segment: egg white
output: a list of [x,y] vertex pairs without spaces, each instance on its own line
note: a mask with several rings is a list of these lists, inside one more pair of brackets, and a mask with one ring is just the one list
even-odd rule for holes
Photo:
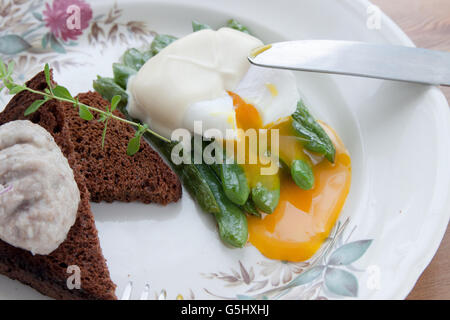
[[252,65],[237,87],[233,92],[240,96],[247,103],[252,105],[258,110],[264,125],[274,122],[283,117],[290,116],[296,110],[296,106],[300,96],[298,91],[294,74],[290,71],[265,68],[254,66]]
[[[295,78],[292,72],[284,70],[277,70],[251,66],[248,71],[239,83],[232,91],[241,97],[245,102],[254,106],[259,113],[264,125],[274,122],[283,117],[289,116],[295,111],[297,103],[300,97],[297,88]],[[215,99],[196,102],[190,105],[186,110],[184,117],[184,127],[194,132],[194,121],[201,121],[203,132],[212,129],[216,129],[220,131],[223,137],[237,137],[236,113],[232,98],[223,90],[222,96]],[[236,132],[226,135],[226,130],[232,130]],[[203,134],[208,138],[208,134]]]

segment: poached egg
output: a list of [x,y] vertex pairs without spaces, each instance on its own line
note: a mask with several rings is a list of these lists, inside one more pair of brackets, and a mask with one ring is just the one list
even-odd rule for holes
[[203,30],[193,33],[174,42],[148,61],[135,76],[130,79],[128,86],[131,98],[128,110],[130,115],[143,121],[156,131],[169,139],[174,129],[185,128],[194,132],[194,121],[202,121],[203,131],[210,129],[219,129],[224,137],[226,129],[237,130],[235,106],[230,91],[238,95],[248,103],[253,105],[260,114],[264,125],[294,113],[299,96],[294,76],[291,71],[267,69],[250,65],[247,59],[248,53],[252,50],[263,45],[260,40],[252,36],[230,28],[222,28],[217,31]]
[[[202,121],[203,130],[218,129],[225,136],[226,129],[279,129],[279,148],[290,161],[300,156],[311,157],[293,131],[290,115],[295,111],[300,98],[293,73],[289,71],[262,68],[250,65],[247,59],[248,53],[264,44],[260,40],[250,35],[228,28],[222,28],[217,31],[209,30],[198,31],[174,42],[146,62],[136,76],[130,78],[128,85],[130,100],[128,107],[130,115],[146,123],[154,130],[168,138],[175,129],[184,128],[194,132],[194,121]],[[281,183],[279,204],[272,214],[262,214],[261,218],[248,216],[249,241],[263,254],[269,258],[290,261],[304,261],[311,257],[330,234],[348,195],[351,179],[351,165],[350,156],[336,133],[325,124],[321,123],[336,146],[336,158],[333,164],[323,159],[311,158],[316,183],[313,188],[307,191],[300,189],[293,181],[288,172],[277,170]],[[260,165],[243,164],[250,187],[258,180]],[[239,141],[237,133],[234,138]]]

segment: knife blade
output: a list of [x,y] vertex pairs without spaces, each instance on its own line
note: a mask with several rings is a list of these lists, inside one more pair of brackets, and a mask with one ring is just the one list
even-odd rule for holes
[[384,45],[358,42],[326,40],[300,40],[275,43],[258,48],[252,51],[248,58],[252,64],[263,67],[347,75],[426,84],[450,86],[450,53],[447,52],[393,45]]

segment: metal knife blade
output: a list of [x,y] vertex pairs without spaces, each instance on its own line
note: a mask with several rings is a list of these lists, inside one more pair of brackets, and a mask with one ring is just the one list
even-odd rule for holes
[[358,42],[325,40],[301,40],[275,43],[256,49],[247,57],[251,63],[258,66],[266,67],[325,73],[339,74],[427,84],[450,86],[450,53],[446,52],[400,46],[375,44]]

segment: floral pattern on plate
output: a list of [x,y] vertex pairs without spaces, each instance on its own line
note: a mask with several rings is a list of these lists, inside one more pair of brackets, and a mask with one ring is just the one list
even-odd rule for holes
[[[239,272],[234,269],[229,273],[222,272],[206,274],[204,276],[210,279],[216,279],[226,282],[225,286],[247,287],[246,291],[233,297],[227,297],[217,296],[208,289],[204,289],[207,293],[218,298],[231,299],[280,299],[287,296],[291,299],[327,299],[327,296],[358,297],[358,280],[353,273],[366,271],[355,268],[352,264],[361,258],[371,245],[373,240],[363,240],[348,242],[356,226],[345,241],[344,238],[344,231],[349,223],[348,218],[341,226],[339,222],[332,234],[316,255],[310,261],[294,263],[284,261],[268,260],[260,262],[263,267],[260,273],[261,277],[256,279],[253,266],[247,270],[239,260]],[[296,288],[300,288],[293,294],[287,295]]]
[[[95,15],[90,4],[83,0],[55,0],[51,3],[46,3],[42,0],[27,1],[23,0],[0,0],[0,15],[2,21],[0,25],[0,55],[5,62],[14,61],[16,66],[13,78],[24,81],[41,69],[43,64],[48,63],[58,71],[66,67],[74,67],[87,63],[86,55],[76,49],[82,36],[87,36],[89,45],[104,50],[117,43],[128,44],[130,39],[148,42],[155,33],[147,28],[146,24],[141,21],[121,21],[122,11],[115,2],[107,12]],[[75,14],[79,10],[79,19],[72,18],[71,15]]]

